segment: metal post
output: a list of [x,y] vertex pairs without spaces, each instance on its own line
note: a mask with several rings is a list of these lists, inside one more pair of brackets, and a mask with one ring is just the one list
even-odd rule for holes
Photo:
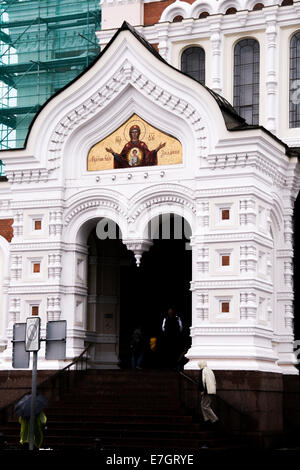
[[34,350],[33,354],[33,358],[32,379],[32,390],[31,403],[30,424],[29,445],[29,450],[33,450],[34,448],[34,434],[35,412],[36,395],[37,375],[37,362],[38,352]]

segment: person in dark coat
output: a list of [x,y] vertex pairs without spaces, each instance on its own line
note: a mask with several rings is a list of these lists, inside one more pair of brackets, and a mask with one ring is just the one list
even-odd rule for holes
[[162,338],[163,346],[164,362],[167,367],[176,368],[179,357],[182,351],[182,333],[183,329],[182,322],[181,318],[175,312],[173,308],[169,308],[167,314],[163,320],[162,325]]
[[144,333],[143,328],[139,325],[134,331],[131,337],[130,347],[131,349],[131,363],[132,369],[141,369],[144,357],[146,346],[146,342]]

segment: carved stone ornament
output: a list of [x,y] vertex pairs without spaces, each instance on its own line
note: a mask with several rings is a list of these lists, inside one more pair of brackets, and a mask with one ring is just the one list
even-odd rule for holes
[[133,252],[135,256],[137,268],[138,267],[140,266],[142,254],[146,251],[150,251],[149,250],[153,244],[154,243],[150,240],[144,239],[140,239],[136,240],[123,240],[123,242],[126,246],[128,250],[133,251]]

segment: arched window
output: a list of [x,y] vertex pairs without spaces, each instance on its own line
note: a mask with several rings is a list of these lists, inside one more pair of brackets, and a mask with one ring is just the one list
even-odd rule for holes
[[209,14],[209,13],[205,11],[203,12],[201,12],[199,16],[199,19],[205,18],[210,15]]
[[259,123],[259,44],[257,40],[248,38],[240,41],[236,45],[234,51],[234,102],[233,104],[238,113],[245,119],[248,124],[253,124],[255,125]]
[[292,36],[290,44],[290,86],[289,109],[289,124],[291,128],[300,127],[300,31]]
[[262,10],[264,8],[264,4],[260,3],[258,3],[253,7],[253,11]]
[[237,11],[237,9],[233,7],[227,9],[225,14],[228,15],[235,14]]
[[181,22],[183,19],[184,18],[180,15],[178,15],[174,17],[172,22]]
[[204,85],[205,83],[205,51],[200,47],[194,46],[196,47],[190,47],[185,49],[181,57],[181,70],[199,82]]

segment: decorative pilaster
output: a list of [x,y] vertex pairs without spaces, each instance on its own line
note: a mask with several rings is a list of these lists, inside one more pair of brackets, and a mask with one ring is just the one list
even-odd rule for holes
[[197,320],[204,321],[208,321],[209,311],[209,297],[208,292],[203,292],[200,291],[196,292],[196,316]]
[[13,297],[10,299],[9,312],[9,324],[12,325],[15,323],[20,321],[20,313],[21,299],[18,297]]
[[256,206],[255,199],[253,198],[247,198],[240,200],[240,225],[242,226],[255,225],[256,221]]
[[202,231],[203,232],[207,231],[209,228],[209,201],[202,201],[197,204],[197,214],[198,230]]
[[218,93],[222,93],[221,70],[221,21],[219,18],[215,21],[212,21],[210,25],[211,37],[210,35],[211,47],[211,75],[212,79],[210,87],[213,90]]
[[246,245],[241,245],[240,250],[240,273],[243,274],[256,274],[257,266],[257,251],[256,246],[248,244],[244,244]]
[[50,321],[55,321],[60,320],[61,314],[61,299],[59,295],[57,296],[52,296],[47,298],[47,320]]
[[292,261],[284,261],[284,279],[285,285],[286,287],[289,291],[293,289],[293,265]]
[[276,134],[277,128],[277,118],[276,118],[278,86],[277,65],[276,60],[279,55],[277,40],[277,26],[276,22],[277,18],[277,5],[273,12],[272,7],[264,10],[266,17],[266,80],[265,82],[267,91],[266,104],[266,120],[265,125],[267,129]]
[[11,278],[12,282],[21,280],[22,275],[22,256],[20,255],[12,255],[11,262]]
[[250,320],[255,321],[257,317],[257,303],[256,294],[253,292],[241,292],[240,295],[240,316],[241,320]]
[[14,239],[17,239],[22,237],[23,235],[23,211],[19,211],[14,212],[14,221],[13,225]]
[[169,23],[158,23],[157,25],[156,23],[156,28],[158,40],[158,47],[160,55],[166,60],[168,60],[169,50],[169,38],[168,40],[169,34]]
[[284,309],[284,315],[285,327],[291,330],[290,331],[294,330],[293,329],[293,303],[291,302],[289,302],[285,304]]
[[48,255],[48,276],[49,280],[60,281],[62,269],[62,262],[61,264],[62,259],[62,255],[59,253],[52,253]]
[[51,211],[49,215],[49,235],[52,236],[60,236],[62,233],[63,228],[63,224],[62,220],[63,212],[59,210],[57,211]]
[[207,247],[201,246],[197,248],[197,257],[196,259],[197,273],[199,276],[204,277],[208,274],[209,268],[209,250]]
[[293,211],[294,210],[290,209],[288,215],[287,213],[284,217],[284,239],[285,243],[290,245],[291,246],[292,246],[293,240]]

